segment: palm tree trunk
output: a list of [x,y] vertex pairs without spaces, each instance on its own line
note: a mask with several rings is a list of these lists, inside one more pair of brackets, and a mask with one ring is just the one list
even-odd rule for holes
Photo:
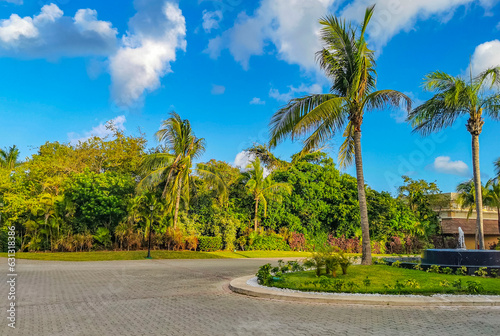
[[259,200],[257,197],[255,204],[255,210],[254,227],[254,231],[257,231],[258,223],[258,208]]
[[354,137],[355,145],[354,143],[355,161],[356,170],[358,193],[358,197],[360,209],[360,219],[362,234],[362,258],[361,265],[371,265],[372,263],[371,248],[368,217],[367,207],[363,169],[362,157],[361,150],[361,131],[354,131]]
[[472,134],[472,143],[473,165],[473,169],[474,181],[476,200],[476,214],[477,212],[476,221],[478,237],[478,241],[479,249],[484,250],[485,248],[484,236],[483,217],[482,191],[482,187],[480,174],[479,153],[479,136],[475,134]]
[[175,209],[174,216],[174,221],[173,225],[174,229],[176,228],[178,217],[179,208],[181,196],[182,188],[182,179],[180,176],[179,181],[178,188],[177,192]]

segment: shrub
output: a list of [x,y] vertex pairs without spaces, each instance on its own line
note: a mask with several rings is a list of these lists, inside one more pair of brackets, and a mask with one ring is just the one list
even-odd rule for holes
[[350,281],[346,283],[345,287],[351,292],[360,287],[355,283],[356,282]]
[[334,246],[339,248],[339,249],[348,253],[361,253],[361,246],[359,238],[356,237],[352,238],[347,238],[343,235],[340,237],[334,237],[331,233],[328,237],[328,243],[330,246]]
[[165,244],[168,250],[181,250],[185,248],[185,238],[183,233],[180,229],[176,228],[168,227],[165,233]]
[[185,238],[185,241],[186,249],[194,251],[196,251],[198,246],[198,238],[194,235],[190,235]]
[[423,269],[421,265],[422,264],[415,264],[413,267],[414,270],[417,270],[422,271]]
[[414,279],[407,279],[407,281],[406,279],[404,283],[405,285],[406,286],[412,288],[420,288],[420,284]]
[[259,234],[254,236],[252,243],[249,242],[249,248],[252,250],[261,250],[265,251],[274,250],[286,251],[290,250],[290,248],[283,236],[272,232],[265,234]]
[[467,281],[466,289],[469,294],[480,294],[484,289],[483,285],[480,283],[476,281]]
[[342,272],[345,276],[347,273],[348,267],[350,267],[351,266],[353,262],[353,258],[349,257],[344,251],[339,251],[338,253],[337,251],[339,262],[339,264],[342,270]]
[[320,276],[318,282],[321,288],[325,289],[333,285],[333,279],[329,278],[325,276]]
[[306,242],[305,235],[301,233],[292,232],[291,236],[289,239],[289,245],[292,251],[302,251],[306,250]]
[[315,253],[312,253],[311,257],[309,258],[304,262],[304,266],[308,268],[315,268],[316,272],[316,276],[320,276],[322,267],[325,265],[324,257],[321,253],[317,252],[313,252]]
[[258,283],[265,286],[269,285],[272,281],[271,268],[271,264],[269,263],[260,267],[256,275]]
[[292,272],[304,271],[304,267],[297,261],[288,261],[288,264]]
[[465,266],[461,266],[459,269],[458,267],[455,273],[456,275],[460,275],[464,276],[468,274],[468,271],[466,267]]
[[487,268],[488,267],[480,267],[479,269],[475,271],[475,273],[477,276],[484,277],[488,275]]
[[499,276],[500,269],[492,269],[491,268],[490,273],[493,278],[495,278]]
[[397,261],[393,262],[391,266],[396,268],[400,268],[401,267],[401,263],[398,259]]
[[404,245],[400,238],[397,236],[393,236],[386,244],[386,249],[388,253],[395,254],[401,254],[403,253]]
[[371,286],[371,281],[367,275],[365,279],[363,279],[363,285],[367,288]]
[[460,291],[461,289],[462,291],[462,279],[457,279],[453,281],[452,284],[453,287]]
[[439,287],[448,288],[450,285],[449,281],[445,280],[442,280],[439,285],[441,286]]
[[104,227],[99,227],[96,232],[96,233],[93,237],[95,240],[105,248],[109,247],[111,244],[111,235],[109,229],[108,229]]
[[372,242],[372,253],[375,254],[384,254],[386,251],[385,247],[385,243],[383,242]]
[[432,273],[440,273],[440,266],[438,265],[431,265],[431,267],[427,269],[427,272]]
[[332,286],[335,292],[341,292],[345,284],[344,280],[337,280],[333,282]]
[[406,287],[405,283],[398,280],[397,280],[394,286],[394,290],[395,289],[399,291],[403,290]]
[[222,250],[222,238],[221,236],[213,237],[203,236],[199,236],[198,239],[199,244],[198,246],[201,252],[202,251],[215,251]]
[[442,269],[442,273],[445,274],[450,275],[454,272],[453,271],[450,267],[446,267]]
[[387,265],[387,264],[383,258],[373,258],[373,264],[376,265]]

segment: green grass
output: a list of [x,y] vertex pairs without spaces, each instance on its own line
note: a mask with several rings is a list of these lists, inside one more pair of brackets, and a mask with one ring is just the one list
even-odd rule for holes
[[[151,252],[152,259],[213,259],[236,258],[294,258],[309,257],[311,253],[305,252],[281,251],[247,251],[239,252],[226,251],[210,252],[176,251],[157,250]],[[147,255],[147,251],[100,251],[96,252],[56,252],[52,253],[48,252],[35,253],[27,252],[20,252],[16,253],[16,258],[21,259],[46,260],[63,261],[98,261],[121,260],[141,260],[145,259]],[[7,253],[0,253],[0,257],[7,257]]]
[[[487,294],[500,295],[500,278],[488,278],[439,274],[409,269],[398,268],[382,265],[363,266],[359,265],[349,267],[347,275],[342,275],[340,269],[337,273],[337,279],[347,282],[351,281],[360,287],[351,292],[360,293],[403,294],[409,294],[428,295],[441,293],[454,294],[465,294],[465,288],[461,291],[451,286],[454,280],[458,279],[462,279],[462,286],[465,287],[468,281],[476,281],[481,283],[485,290],[480,294]],[[305,291],[319,291],[334,292],[333,287],[322,288],[309,283],[309,282],[318,280],[314,271],[304,271],[306,272],[289,273],[284,275],[281,281],[276,281],[271,285],[275,287],[295,289]],[[409,279],[414,279],[419,284],[420,288],[388,289],[384,287],[384,283],[394,287],[397,280],[403,282]],[[363,281],[367,276],[371,280],[371,284],[368,288],[363,285]],[[444,288],[439,283],[444,280],[450,283],[450,287]],[[342,292],[349,292],[345,288]]]

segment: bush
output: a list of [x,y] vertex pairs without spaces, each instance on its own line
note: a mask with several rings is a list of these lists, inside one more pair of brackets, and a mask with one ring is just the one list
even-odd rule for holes
[[289,243],[291,250],[296,251],[302,251],[306,250],[306,242],[305,235],[301,233],[292,232],[290,239],[289,237]]
[[459,269],[458,267],[455,273],[457,275],[461,275],[463,276],[467,275],[468,272],[466,267],[465,266],[461,266]]
[[174,229],[172,227],[168,227],[165,233],[165,244],[168,250],[181,250],[185,248],[185,238],[183,232],[179,229],[178,228]]
[[402,254],[404,250],[404,245],[400,238],[397,236],[393,236],[386,244],[386,251],[391,254]]
[[348,253],[361,253],[361,244],[359,238],[356,237],[352,238],[347,238],[343,235],[340,237],[334,237],[331,233],[328,237],[328,244],[331,246],[337,247],[342,250]]
[[[257,280],[259,284],[265,286],[269,285],[272,281],[271,268],[271,264],[269,263],[260,267],[256,275],[257,276]],[[206,238],[211,238],[209,237],[203,237]]]
[[198,247],[200,251],[204,251],[206,252],[222,250],[222,238],[221,236],[213,237],[204,236],[200,236],[199,238],[198,236]]
[[484,277],[488,275],[487,267],[481,267],[476,271],[475,272],[475,273],[477,276]]
[[483,285],[480,283],[476,281],[467,281],[466,289],[469,294],[480,294],[484,289]]
[[432,273],[439,273],[441,272],[440,267],[439,265],[431,265],[431,267],[427,269],[427,272]]
[[267,251],[271,250],[288,251],[291,249],[290,248],[283,236],[280,235],[273,232],[269,233],[256,235],[253,239],[252,244],[248,247],[252,250],[260,250]]

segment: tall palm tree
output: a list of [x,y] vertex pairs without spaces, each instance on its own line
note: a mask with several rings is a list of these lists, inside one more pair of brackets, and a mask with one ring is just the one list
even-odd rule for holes
[[165,151],[146,155],[141,162],[140,169],[144,177],[138,185],[138,189],[140,190],[146,187],[155,187],[161,184],[164,184],[162,195],[169,203],[169,210],[174,210],[173,226],[176,228],[181,199],[184,195],[185,204],[189,204],[189,192],[190,174],[193,161],[201,156],[205,150],[205,139],[195,137],[189,121],[180,117],[177,113],[172,112],[167,120],[163,121],[160,130],[155,133],[156,139],[164,145]]
[[281,202],[283,193],[291,194],[292,188],[288,183],[279,183],[275,181],[269,176],[265,177],[264,174],[264,168],[262,167],[260,159],[258,157],[247,167],[249,170],[250,178],[246,184],[249,193],[253,196],[255,204],[254,217],[254,230],[256,231],[258,227],[258,216],[259,204],[262,204],[265,217],[267,214],[267,200],[273,200]]
[[483,223],[483,211],[479,156],[479,138],[484,122],[484,115],[488,116],[495,120],[499,120],[500,102],[500,95],[490,89],[496,84],[500,84],[500,67],[493,67],[482,72],[474,77],[470,74],[470,81],[460,77],[455,77],[440,71],[433,72],[427,75],[424,80],[424,89],[436,93],[433,97],[418,107],[410,113],[408,119],[414,127],[414,131],[424,135],[439,131],[446,127],[451,126],[460,116],[468,116],[467,131],[472,135],[472,150],[473,174],[476,198],[476,207],[477,217],[476,222],[479,241],[479,249],[485,249]]
[[[468,221],[472,214],[476,209],[477,204],[476,199],[476,192],[475,183],[473,179],[460,183],[457,187],[456,190],[458,194],[457,203],[463,208],[468,209],[467,219]],[[481,191],[482,203],[486,202],[485,201],[486,189],[481,185]],[[479,232],[476,226],[475,245],[478,246],[479,244]]]
[[500,158],[498,158],[496,162],[494,164],[497,176],[498,177],[500,178]]
[[7,149],[0,149],[0,167],[6,168],[10,170],[13,170],[18,163],[19,151],[19,150],[15,145]]
[[333,83],[328,94],[316,94],[291,100],[288,104],[275,113],[270,123],[271,133],[270,145],[274,147],[290,135],[292,140],[300,136],[309,135],[304,141],[302,155],[315,149],[342,130],[345,140],[339,150],[339,160],[342,166],[350,165],[354,160],[356,168],[362,238],[362,264],[371,264],[371,254],[369,224],[364,182],[361,145],[361,128],[365,110],[381,109],[388,106],[405,106],[411,111],[411,100],[405,95],[397,91],[391,90],[376,91],[376,77],[374,52],[368,48],[365,33],[375,7],[371,6],[366,11],[363,23],[358,28],[337,17],[329,15],[319,21],[322,26],[321,37],[324,47],[316,56],[321,67]]
[[497,209],[498,223],[498,227],[500,231],[500,178],[498,177],[496,178],[490,179],[487,183],[485,188],[486,194],[484,198],[485,200],[486,205]]

